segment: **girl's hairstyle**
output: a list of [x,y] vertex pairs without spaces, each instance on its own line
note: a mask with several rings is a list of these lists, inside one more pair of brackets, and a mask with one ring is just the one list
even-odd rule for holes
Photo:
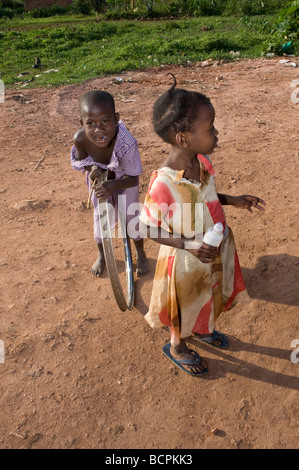
[[156,100],[153,110],[153,123],[155,132],[166,142],[171,144],[176,133],[181,132],[190,131],[194,122],[198,117],[201,106],[210,104],[210,99],[204,95],[198,92],[176,88],[176,79],[174,75],[170,73],[174,79],[174,82],[171,88]]
[[109,93],[105,91],[99,90],[94,90],[88,92],[82,96],[79,102],[80,110],[81,113],[84,106],[88,108],[94,105],[106,105],[112,109],[113,113],[115,113],[115,104],[113,96]]

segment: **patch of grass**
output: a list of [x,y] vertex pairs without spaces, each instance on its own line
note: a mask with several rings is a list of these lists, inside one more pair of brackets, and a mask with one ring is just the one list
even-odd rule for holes
[[[250,24],[233,17],[216,17],[194,18],[171,21],[138,21],[134,20],[110,21],[98,21],[97,17],[83,16],[76,16],[35,19],[0,21],[0,48],[1,78],[8,87],[33,78],[27,87],[34,87],[51,85],[55,86],[82,81],[107,74],[118,74],[123,71],[164,64],[178,64],[209,59],[231,59],[230,50],[240,51],[240,57],[252,58],[260,56],[263,45],[269,34],[267,28],[260,28],[264,18],[258,17],[250,17]],[[35,60],[35,56],[39,56],[43,65],[40,69],[32,68]],[[269,16],[266,20],[272,24],[273,18]],[[19,78],[19,73],[29,73]],[[46,73],[50,69],[59,70]]]

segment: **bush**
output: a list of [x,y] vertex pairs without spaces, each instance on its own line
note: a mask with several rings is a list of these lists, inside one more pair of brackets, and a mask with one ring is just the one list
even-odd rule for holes
[[79,14],[87,15],[91,14],[92,8],[90,3],[86,0],[73,0],[72,5],[72,11],[76,13],[81,13]]
[[278,11],[285,5],[288,0],[226,0],[225,5],[225,14],[229,15],[240,14],[251,16],[256,15],[272,14]]
[[25,12],[24,2],[21,0],[4,0],[0,1],[0,17],[3,17],[12,18],[17,15],[21,14]]
[[68,14],[69,10],[67,7],[62,7],[57,5],[53,5],[53,6],[46,8],[41,8],[32,10],[27,12],[26,15],[30,17],[37,18],[45,18],[57,15],[64,15]]
[[299,47],[299,31],[298,27],[299,21],[299,0],[291,1],[279,12],[273,26],[271,33],[271,39],[266,45],[265,53],[269,52],[273,52],[277,54],[297,52]]

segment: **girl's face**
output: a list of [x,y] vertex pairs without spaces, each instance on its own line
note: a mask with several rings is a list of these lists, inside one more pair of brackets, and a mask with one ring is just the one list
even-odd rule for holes
[[193,124],[191,130],[187,133],[188,137],[189,145],[188,149],[195,154],[211,154],[217,146],[218,138],[217,139],[218,131],[214,126],[215,112],[214,107],[210,104],[202,106],[197,119]]
[[97,104],[95,105],[83,108],[80,121],[85,131],[86,137],[95,144],[98,148],[105,148],[109,146],[114,140],[116,136],[117,132],[117,124],[119,120],[119,116],[118,113],[114,113],[112,109],[106,104],[101,105]]

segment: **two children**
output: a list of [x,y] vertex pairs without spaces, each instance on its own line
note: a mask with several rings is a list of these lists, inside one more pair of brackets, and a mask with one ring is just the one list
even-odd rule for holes
[[[140,226],[144,234],[161,245],[158,257],[149,310],[145,318],[152,327],[168,326],[171,334],[170,342],[163,347],[164,354],[179,367],[189,374],[199,376],[208,370],[207,362],[187,346],[186,339],[190,337],[218,348],[227,346],[228,338],[214,329],[215,321],[221,312],[230,309],[239,301],[249,300],[239,263],[232,232],[227,225],[222,205],[230,205],[239,208],[264,210],[265,202],[257,197],[248,195],[232,196],[217,193],[214,183],[214,170],[209,156],[217,146],[218,132],[214,127],[215,111],[209,99],[200,93],[177,89],[175,79],[173,86],[156,101],[153,112],[153,122],[156,133],[171,146],[170,153],[159,169],[153,173],[140,217]],[[97,198],[110,198],[117,206],[117,196],[122,193],[127,195],[127,205],[139,201],[138,178],[142,168],[136,142],[116,113],[112,96],[104,91],[92,91],[83,96],[80,102],[80,121],[82,128],[75,135],[71,156],[73,169],[86,171],[88,188],[106,167],[110,172],[110,179],[95,186],[94,207],[98,203]],[[189,241],[202,237],[203,233],[217,222],[222,222],[224,229],[224,237],[219,249],[203,243],[194,248]],[[100,236],[97,230],[98,215],[95,209],[94,215],[95,229],[95,239],[98,245],[98,257],[92,268],[94,274],[100,276],[104,270],[105,262]],[[137,276],[148,273],[148,262],[143,249],[143,239],[138,235],[134,240],[137,252]],[[189,228],[184,222],[183,210],[185,204],[190,208]],[[127,225],[131,218],[127,214]]]
[[[71,150],[71,164],[74,169],[86,172],[86,180],[89,191],[93,182],[99,177],[102,171],[108,169],[108,180],[95,186],[94,194],[92,200],[94,207],[94,237],[98,247],[98,257],[92,267],[92,273],[96,276],[101,276],[105,267],[105,260],[99,226],[99,218],[97,210],[98,198],[106,198],[115,208],[117,217],[118,201],[118,196],[124,196],[126,207],[121,209],[127,213],[126,221],[128,225],[135,215],[128,215],[128,209],[130,205],[139,202],[139,176],[142,172],[142,166],[136,140],[126,128],[125,124],[119,119],[119,113],[115,112],[115,104],[112,95],[104,91],[93,90],[87,93],[80,99],[80,123],[82,127],[74,136],[74,145]],[[136,273],[138,277],[145,275],[148,271],[148,261],[144,252],[143,241],[138,229],[133,239],[135,244],[137,255],[137,269]]]

